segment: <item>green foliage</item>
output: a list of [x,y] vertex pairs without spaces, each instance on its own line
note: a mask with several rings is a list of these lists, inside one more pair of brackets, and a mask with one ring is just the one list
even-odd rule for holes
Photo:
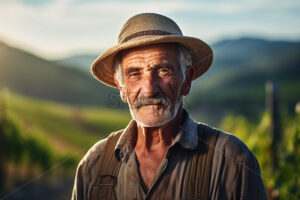
[[281,199],[287,199],[300,198],[300,179],[299,181],[300,173],[300,115],[296,116],[290,116],[286,113],[282,113],[281,118],[281,133],[282,137],[280,140],[281,144],[279,147],[279,153],[278,157],[279,165],[278,169],[274,169],[271,158],[273,153],[271,149],[272,139],[270,135],[270,126],[271,122],[269,113],[265,112],[261,118],[260,122],[256,125],[245,117],[229,115],[225,117],[220,126],[224,130],[233,133],[243,141],[244,141],[256,156],[260,164],[262,176],[266,187],[273,190],[273,195],[277,196]]
[[61,167],[67,170],[72,169],[74,169],[74,166],[77,166],[78,162],[78,159],[74,157],[74,155],[69,154],[66,154],[58,156],[58,160],[57,158],[59,164],[61,164]]
[[280,166],[280,170],[277,172],[276,177],[275,183],[279,190],[280,191],[279,196],[283,199],[287,199],[287,197],[291,198],[291,197],[295,198],[300,198],[300,178],[299,180],[300,174],[300,115],[299,112],[297,117],[289,120],[287,126],[289,126],[288,130],[283,133],[288,134],[290,138],[285,138],[286,144],[286,151],[281,152]]
[[71,106],[45,101],[31,99],[20,96],[11,93],[8,98],[7,105],[8,115],[13,119],[18,122],[24,130],[28,129],[39,135],[44,135],[49,140],[54,142],[57,141],[64,144],[59,146],[68,151],[74,151],[74,149],[86,149],[111,132],[124,128],[131,118],[128,112],[117,110],[110,110],[102,108],[97,108],[87,107],[89,108]]
[[8,161],[12,161],[15,163],[22,163],[35,164],[39,166],[43,169],[47,169],[52,166],[53,160],[53,153],[51,148],[44,142],[40,139],[35,136],[28,134],[25,135],[16,124],[14,121],[8,118],[0,120],[0,132],[3,136],[4,151],[5,159]]
[[[0,131],[1,145],[2,145],[0,154],[4,155],[4,161],[14,163],[20,165],[35,166],[39,166],[42,170],[46,170],[50,168],[61,159],[65,159],[66,155],[56,153],[52,147],[48,143],[46,138],[41,135],[37,134],[29,133],[23,130],[21,126],[13,119],[9,115],[7,104],[8,93],[7,91],[0,95]],[[77,163],[77,159],[70,157],[66,161],[62,163],[63,167],[67,169],[74,168]]]
[[16,164],[36,165],[43,169],[47,169],[57,165],[61,168],[74,170],[78,163],[78,161],[86,152],[89,147],[102,138],[114,131],[124,128],[131,118],[128,112],[116,110],[111,110],[100,108],[92,108],[74,107],[51,102],[31,99],[27,98],[2,90],[0,94],[0,136],[4,136],[4,140],[0,139],[0,143],[6,145],[0,149],[0,151],[5,151],[5,155],[6,161],[10,161]]

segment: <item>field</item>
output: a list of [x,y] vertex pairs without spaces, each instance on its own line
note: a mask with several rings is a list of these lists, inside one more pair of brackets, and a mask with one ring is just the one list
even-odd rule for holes
[[46,199],[63,199],[70,198],[76,167],[79,161],[87,151],[94,143],[108,135],[111,132],[124,128],[131,119],[129,113],[123,110],[108,110],[103,108],[87,107],[80,107],[60,104],[52,102],[33,99],[11,93],[3,89],[0,94],[0,195],[1,200],[4,194],[17,199],[39,199],[44,193],[53,192]]
[[6,112],[7,116],[18,124],[22,130],[29,134],[36,134],[40,137],[44,137],[53,148],[61,152],[72,152],[81,149],[86,149],[99,140],[106,136],[111,132],[124,128],[131,118],[128,112],[121,110],[110,110],[103,108],[83,107],[79,107],[32,99],[10,93],[6,93],[4,96],[2,93],[2,99],[6,107]]

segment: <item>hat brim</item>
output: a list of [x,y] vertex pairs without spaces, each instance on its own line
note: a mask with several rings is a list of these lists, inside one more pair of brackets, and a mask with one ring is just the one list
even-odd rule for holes
[[115,57],[119,52],[136,47],[143,46],[160,43],[178,43],[184,46],[190,50],[192,54],[192,67],[194,68],[193,81],[199,77],[208,70],[212,63],[213,57],[213,52],[209,45],[197,38],[175,35],[164,35],[148,38],[142,38],[138,40],[133,41],[129,41],[125,43],[117,45],[107,50],[96,59],[93,63],[91,67],[91,71],[94,77],[103,83],[111,87],[118,88],[114,80],[114,75],[115,71],[114,66],[114,61]]

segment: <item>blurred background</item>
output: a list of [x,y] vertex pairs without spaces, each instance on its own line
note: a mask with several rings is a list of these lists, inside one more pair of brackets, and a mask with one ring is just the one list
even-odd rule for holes
[[195,120],[203,122],[231,133],[243,140],[258,158],[261,167],[262,175],[270,199],[300,199],[300,103],[300,58],[300,0],[243,0],[163,1],[131,0],[127,1],[87,0],[0,0],[0,199],[70,199],[77,164],[91,146],[111,132],[125,127],[131,118],[127,107],[120,100],[118,91],[103,85],[96,81],[90,73],[90,66],[94,59],[106,49],[116,44],[119,31],[124,22],[133,15],[143,12],[155,12],[166,15],[176,21],[185,35],[197,37],[211,45],[214,51],[214,61],[212,67],[204,76],[193,82],[191,94],[184,100],[184,105]]

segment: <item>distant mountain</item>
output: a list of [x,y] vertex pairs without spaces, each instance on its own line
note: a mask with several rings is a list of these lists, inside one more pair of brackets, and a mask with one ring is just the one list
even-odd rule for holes
[[[279,60],[282,62],[290,59],[292,54],[296,53],[299,49],[299,42],[275,41],[270,41],[261,39],[245,38],[234,40],[224,40],[213,45],[213,47],[215,54],[215,59],[214,64],[218,67],[226,65],[227,68],[237,68],[244,67],[259,68],[263,66],[265,67],[267,66],[272,68],[272,65],[277,63]],[[266,66],[265,63],[269,63]]]
[[7,88],[15,92],[25,95],[67,103],[85,105],[99,105],[106,106],[110,104],[111,100],[110,98],[114,98],[118,93],[117,91],[100,83],[91,76],[93,75],[88,75],[76,69],[64,67],[54,62],[43,59],[19,49],[13,48],[1,42],[0,43],[0,88]]
[[[260,68],[261,66],[265,67],[268,66],[272,68],[273,63],[288,61],[290,59],[291,55],[298,51],[299,51],[299,42],[277,41],[270,41],[262,39],[254,38],[248,38],[244,37],[239,39],[231,40],[223,40],[211,45],[214,53],[214,58],[212,67],[208,71],[203,78],[209,77],[211,75],[220,74],[220,72],[225,72],[226,74],[228,70],[242,70],[248,68]],[[57,63],[68,67],[75,68],[90,74],[90,67],[94,60],[98,57],[101,52],[98,54],[80,54],[53,61]],[[265,66],[263,62],[268,63]],[[276,55],[279,54],[279,57],[273,55]]]
[[77,69],[87,73],[90,74],[90,67],[93,62],[98,56],[97,54],[78,54],[80,55],[75,55],[61,59],[57,60],[52,60],[56,63],[60,65],[64,65],[64,66]]
[[259,39],[245,38],[234,40],[225,40],[217,43],[212,46],[214,51],[214,61],[210,70],[202,77],[194,82],[192,93],[187,99],[190,106],[198,112],[203,112],[207,113],[206,111],[222,113],[232,113],[245,114],[249,116],[256,116],[264,110],[265,104],[265,85],[267,81],[273,81],[279,85],[280,89],[280,99],[282,104],[291,111],[294,110],[295,103],[300,100],[300,42],[270,41]]

